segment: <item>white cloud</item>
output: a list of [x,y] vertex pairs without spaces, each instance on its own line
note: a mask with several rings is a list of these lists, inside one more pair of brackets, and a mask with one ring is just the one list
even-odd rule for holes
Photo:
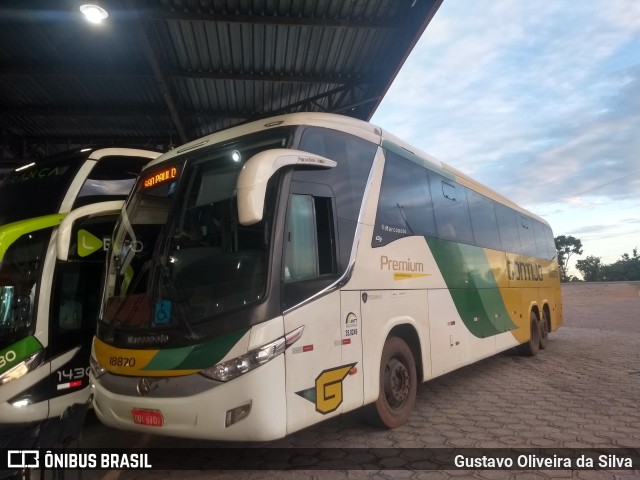
[[[640,185],[640,54],[640,2],[633,0],[592,0],[585,2],[486,0],[449,0],[444,2],[398,76],[372,121],[409,142],[469,174],[516,201],[537,211],[597,210],[608,224],[606,204],[615,209],[615,202],[627,201],[637,206]],[[563,227],[560,214],[548,214]],[[615,235],[618,230],[602,228],[601,232]],[[594,225],[598,220],[593,218],[585,225]]]

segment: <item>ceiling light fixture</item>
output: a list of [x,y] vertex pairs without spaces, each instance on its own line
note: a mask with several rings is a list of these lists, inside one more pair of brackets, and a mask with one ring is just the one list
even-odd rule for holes
[[108,12],[103,8],[96,4],[82,4],[79,8],[82,14],[84,14],[87,20],[90,22],[98,24],[100,23],[108,17]]
[[35,162],[32,162],[28,164],[15,169],[15,172],[18,172],[26,169],[31,167],[35,165]]

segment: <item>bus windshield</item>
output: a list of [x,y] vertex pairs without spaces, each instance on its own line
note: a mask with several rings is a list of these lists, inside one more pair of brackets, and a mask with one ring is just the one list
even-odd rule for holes
[[34,311],[34,305],[40,269],[52,232],[51,227],[21,236],[9,247],[0,261],[0,350],[29,335],[33,335],[35,330]]
[[[28,218],[42,216],[58,212],[68,188],[87,156],[88,152],[74,152],[52,158],[28,167],[11,172],[4,180],[0,186],[0,225],[10,223]],[[39,201],[34,199],[34,194],[37,190]]]
[[259,301],[264,298],[269,250],[268,219],[250,226],[239,225],[237,212],[236,181],[244,163],[255,154],[267,149],[287,147],[291,137],[289,129],[277,129],[264,134],[251,135],[229,144],[218,145],[196,152],[177,157],[177,161],[154,166],[143,172],[134,192],[116,228],[107,275],[107,287],[100,320],[115,327],[135,328],[180,327],[191,333],[194,325]]

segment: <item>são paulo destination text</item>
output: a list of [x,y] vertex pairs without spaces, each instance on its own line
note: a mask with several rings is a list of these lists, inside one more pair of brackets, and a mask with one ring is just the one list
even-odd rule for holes
[[548,456],[538,456],[534,454],[523,454],[514,458],[510,457],[493,457],[484,455],[480,457],[466,457],[463,455],[456,455],[454,459],[455,466],[461,468],[524,468],[528,469],[543,468],[564,468],[569,469],[592,468],[633,468],[633,463],[632,458],[620,456],[612,454],[600,455],[596,458],[585,455],[579,455],[575,458],[564,457],[556,455]]

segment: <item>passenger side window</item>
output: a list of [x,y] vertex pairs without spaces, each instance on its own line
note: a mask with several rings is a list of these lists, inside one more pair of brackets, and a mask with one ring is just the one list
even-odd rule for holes
[[313,197],[309,195],[291,195],[287,221],[288,225],[286,237],[286,250],[284,272],[284,283],[316,278],[318,274],[318,259],[313,204]]
[[557,256],[557,252],[554,238],[552,230],[549,226],[545,225],[544,227],[545,235],[545,240],[547,244],[547,250],[550,256],[549,259],[553,259]]
[[293,194],[290,198],[287,220],[287,229],[285,237],[285,258],[283,272],[283,283],[288,283],[315,279],[323,275],[335,273],[335,269],[333,229],[333,220],[331,212],[331,198],[317,197],[310,195]]
[[535,240],[535,235],[534,230],[532,225],[532,221],[530,218],[519,215],[520,219],[520,237],[522,249],[522,253],[525,255],[534,257],[538,256],[538,252]]
[[336,223],[336,237],[339,243],[335,246],[338,270],[343,273],[348,267],[362,202],[374,157],[378,148],[376,144],[338,130],[316,127],[306,127],[303,132],[298,147],[301,150],[323,156],[337,162],[337,167],[326,169],[294,169],[293,181],[330,185],[335,208],[333,212]]
[[536,244],[538,252],[538,256],[546,259],[550,259],[555,253],[548,251],[547,247],[547,243],[545,239],[544,225],[540,222],[536,220],[532,220],[535,239]]
[[373,247],[382,246],[403,237],[415,235],[426,236],[434,236],[436,231],[433,208],[426,170],[418,165],[390,151],[385,151],[386,159],[378,206],[374,231]]
[[304,130],[300,143],[299,149],[304,151],[321,155],[337,162],[336,168],[321,170],[297,170],[294,175],[295,180],[315,182],[321,177],[323,182],[332,186],[337,201],[338,217],[357,221],[364,192],[377,147],[372,143],[355,136],[336,130],[314,127],[309,127]]
[[516,218],[516,212],[510,208],[499,204],[495,204],[496,213],[498,224],[500,237],[503,250],[513,253],[522,253],[518,229],[518,224]]
[[453,181],[429,171],[429,177],[434,207],[437,230],[437,234],[439,238],[468,244],[474,244],[467,200],[466,188]]
[[[336,254],[336,236],[334,218],[333,198],[328,196],[319,196],[306,193],[292,193],[289,198],[284,243],[284,258],[282,268],[283,296],[283,308],[287,309],[304,301],[328,286],[338,278]],[[314,190],[309,184],[299,183],[302,187],[297,190],[305,190],[305,187]],[[314,187],[322,187],[317,183]]]
[[467,196],[473,231],[475,245],[496,250],[501,250],[501,245],[494,205],[493,201],[485,196],[471,190],[467,190]]

